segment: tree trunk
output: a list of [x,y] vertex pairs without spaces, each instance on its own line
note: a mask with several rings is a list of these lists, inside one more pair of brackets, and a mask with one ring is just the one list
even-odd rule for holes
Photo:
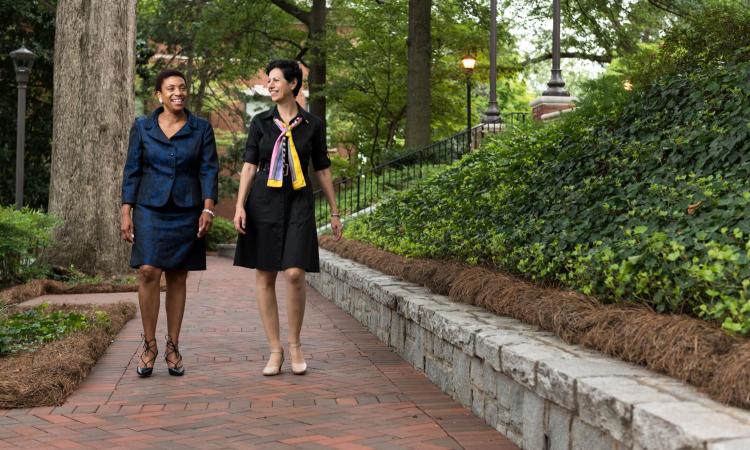
[[311,59],[308,77],[308,83],[310,91],[310,112],[319,117],[323,120],[324,133],[326,129],[326,97],[319,92],[326,86],[326,73],[327,69],[326,60],[325,33],[327,11],[326,6],[326,0],[313,0],[309,28],[309,35],[313,43],[311,54]]
[[47,256],[54,264],[72,265],[86,272],[118,273],[127,267],[129,246],[120,240],[119,229],[121,182],[129,131],[134,115],[135,22],[136,0],[60,0],[57,8],[54,65],[53,144],[52,148],[49,211],[64,221],[55,236],[56,245]]
[[308,37],[312,43],[304,46],[311,49],[311,60],[309,64],[308,83],[310,94],[310,112],[322,119],[325,133],[326,127],[326,98],[319,92],[325,87],[327,66],[326,65],[326,19],[327,13],[326,0],[312,0],[312,7],[309,11],[301,9],[294,1],[286,0],[271,0],[271,2],[288,14],[296,18],[308,28]]
[[431,61],[431,0],[409,0],[408,51],[407,98],[406,125],[406,147],[410,149],[429,145],[431,140],[431,96],[430,83]]

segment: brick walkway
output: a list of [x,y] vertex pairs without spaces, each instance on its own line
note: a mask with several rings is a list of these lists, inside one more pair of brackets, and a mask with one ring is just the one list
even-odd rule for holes
[[[228,259],[210,257],[208,272],[193,272],[188,280],[188,304],[183,327],[181,347],[187,372],[183,378],[169,377],[163,360],[164,342],[159,338],[160,355],[153,377],[141,380],[135,376],[141,329],[139,317],[128,323],[79,389],[62,406],[19,410],[0,410],[0,448],[128,448],[389,449],[431,449],[448,448],[511,449],[517,447],[440,391],[422,375],[389,350],[356,321],[310,288],[302,342],[310,369],[305,377],[292,375],[287,361],[282,376],[264,378],[260,373],[268,353],[254,298],[254,272],[233,267]],[[135,294],[48,296],[36,300],[91,303],[138,299]],[[158,337],[165,335],[166,320],[160,317]],[[282,330],[287,321],[282,307]],[[283,299],[283,282],[278,285]]]

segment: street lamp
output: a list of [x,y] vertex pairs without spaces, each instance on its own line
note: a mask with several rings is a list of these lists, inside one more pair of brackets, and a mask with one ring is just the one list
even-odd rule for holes
[[560,0],[553,0],[553,32],[552,65],[551,78],[547,84],[548,89],[543,92],[543,96],[569,96],[570,94],[564,89],[565,83],[561,74],[560,62],[561,56],[561,48],[560,35],[561,21]]
[[476,64],[476,59],[472,55],[468,54],[462,58],[462,65],[466,74],[467,100],[467,150],[470,150],[471,134],[472,123],[471,118],[471,77]]
[[496,92],[497,70],[496,54],[497,52],[497,0],[491,0],[491,18],[489,46],[490,70],[490,86],[488,107],[483,118],[483,122],[487,124],[494,123],[502,123],[502,121],[497,104]]
[[25,127],[26,105],[26,95],[27,85],[34,60],[35,55],[22,45],[22,47],[10,53],[12,59],[14,64],[18,86],[17,121],[16,171],[16,207],[19,211],[23,206],[24,170]]
[[466,129],[467,133],[471,131],[471,75],[474,71],[474,68],[477,64],[477,60],[471,55],[467,55],[461,58],[461,63],[464,67],[464,72],[466,72]]

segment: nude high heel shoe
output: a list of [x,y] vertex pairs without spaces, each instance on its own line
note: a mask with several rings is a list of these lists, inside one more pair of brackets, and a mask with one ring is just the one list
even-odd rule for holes
[[[293,374],[298,375],[304,375],[307,371],[307,366],[306,362],[305,362],[298,364],[297,364],[293,362],[291,364]],[[301,347],[301,343],[289,343],[289,347],[292,348],[299,348]]]
[[269,361],[261,373],[265,376],[273,376],[281,374],[281,368],[283,364],[284,360],[284,354],[283,349],[276,351],[270,351],[270,354],[277,353],[281,354],[281,359],[279,365],[270,365],[270,355],[269,356]]

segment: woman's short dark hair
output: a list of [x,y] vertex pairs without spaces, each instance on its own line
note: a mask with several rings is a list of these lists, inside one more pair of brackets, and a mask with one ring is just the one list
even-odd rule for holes
[[302,71],[298,62],[293,60],[272,60],[267,66],[265,70],[266,75],[269,75],[273,69],[277,69],[281,70],[287,82],[291,83],[295,79],[297,83],[293,91],[294,98],[295,96],[296,98],[302,86],[302,78],[303,76]]
[[186,78],[183,73],[175,69],[165,69],[160,72],[157,76],[155,80],[155,91],[160,91],[163,83],[167,78],[176,76],[182,78],[186,83]]

